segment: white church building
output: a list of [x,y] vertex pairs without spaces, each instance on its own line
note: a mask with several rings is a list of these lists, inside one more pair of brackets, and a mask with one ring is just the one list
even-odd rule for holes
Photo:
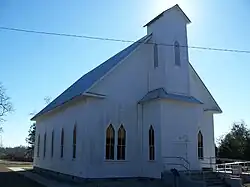
[[36,123],[36,136],[33,168],[84,178],[140,177],[160,178],[162,170],[168,170],[172,168],[198,170],[208,166],[204,163],[209,158],[215,157],[214,134],[214,127],[213,114],[223,113],[222,111],[190,63],[188,55],[187,40],[187,25],[191,22],[177,4],[162,13],[145,25],[147,29],[147,35],[115,55],[83,76],[32,118]]

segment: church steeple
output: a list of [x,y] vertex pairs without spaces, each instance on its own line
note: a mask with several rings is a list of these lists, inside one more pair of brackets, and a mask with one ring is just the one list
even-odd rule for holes
[[162,87],[168,92],[173,93],[177,93],[186,95],[190,95],[189,90],[189,71],[188,48],[183,46],[187,46],[187,24],[191,22],[189,19],[177,4],[171,8],[168,9],[160,14],[155,18],[145,25],[147,29],[148,34],[152,34],[152,42],[156,43],[157,47],[154,51],[154,57],[156,54],[158,58],[154,58],[154,63],[157,59],[157,68],[152,69],[151,73],[150,82],[150,90],[156,89]]
[[187,24],[191,23],[191,22],[190,20],[179,6],[177,3],[176,5],[164,11],[157,16],[153,19],[143,26],[144,27],[151,25],[153,23],[162,16],[163,16],[163,14],[172,10],[175,9],[181,13],[182,14],[184,19],[186,20]]

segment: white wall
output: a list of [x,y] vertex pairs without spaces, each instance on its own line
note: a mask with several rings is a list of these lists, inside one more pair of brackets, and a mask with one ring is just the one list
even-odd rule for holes
[[[149,102],[142,105],[143,120],[142,123],[143,125],[141,130],[142,132],[142,153],[143,153],[141,158],[142,164],[142,172],[143,176],[148,177],[154,177],[159,178],[162,170],[163,169],[162,165],[161,140],[161,104],[160,100],[155,100],[150,102]],[[155,160],[149,160],[149,130],[151,125],[153,126],[154,132],[155,154]]]
[[197,144],[198,124],[200,124],[202,115],[202,110],[201,105],[189,104],[177,101],[165,100],[162,104],[162,120],[161,129],[162,135],[161,133],[162,143],[162,157],[168,157],[175,156],[186,157],[185,147],[179,146],[181,142],[185,143],[185,140],[180,138],[186,136],[188,141],[187,146],[187,160],[189,160],[191,169],[199,169],[200,166],[198,161],[197,148]]
[[[72,175],[79,176],[84,176],[87,170],[86,166],[88,162],[88,152],[89,152],[87,132],[88,121],[91,121],[88,114],[92,111],[86,110],[88,103],[84,100],[77,100],[77,103],[72,103],[72,107],[63,108],[59,111],[53,113],[42,118],[37,120],[36,144],[37,145],[37,138],[38,132],[40,135],[40,155],[38,159],[36,155],[37,151],[37,146],[35,148],[34,165],[39,167]],[[75,122],[77,122],[77,144],[76,153],[77,157],[73,160],[72,158],[73,148],[73,130]],[[62,128],[64,128],[64,157],[60,159],[61,131]],[[43,146],[44,135],[45,131],[47,134],[47,140],[46,155],[43,159]],[[54,128],[54,154],[52,159],[51,155],[51,143],[52,131]]]
[[[203,112],[202,122],[199,124],[199,128],[201,131],[203,135],[204,147],[204,160],[201,160],[201,163],[203,163],[203,167],[211,167],[210,162],[214,163],[215,159],[210,160],[210,157],[215,157],[214,130],[213,112],[209,111],[205,111],[207,112]],[[199,78],[190,65],[189,69],[190,73],[190,94],[204,103],[202,107],[205,109],[217,108],[219,106],[217,106],[209,92],[208,92]]]
[[[203,135],[204,156],[204,160],[201,161],[203,167],[211,167],[211,166],[215,167],[215,165],[210,163],[210,162],[215,163],[215,158],[214,160],[215,154],[215,150],[214,133],[214,125],[213,118],[213,114],[214,113],[206,111],[208,112],[204,112],[203,117],[203,121],[200,125],[199,128]],[[209,159],[212,157],[213,157],[211,160]]]
[[203,84],[195,72],[192,68],[193,67],[189,66],[190,76],[189,75],[190,87],[190,94],[204,103],[203,108],[206,109],[217,108],[217,106],[209,92],[208,92]]
[[[140,120],[137,116],[141,116],[142,109],[137,104],[149,90],[148,79],[148,72],[153,71],[152,60],[152,45],[142,45],[130,56],[126,60],[116,67],[116,69],[110,73],[89,91],[102,94],[109,96],[106,99],[100,102],[96,103],[96,108],[103,108],[104,121],[100,124],[96,124],[95,129],[102,129],[103,133],[98,136],[103,140],[99,142],[99,148],[104,147],[105,130],[109,123],[112,123],[117,133],[117,130],[122,123],[127,133],[127,138],[126,161],[108,161],[102,160],[101,165],[94,167],[90,175],[95,176],[98,169],[98,177],[107,176],[129,176],[127,177],[136,176],[149,176],[148,170],[142,171],[141,166],[141,154],[140,150],[141,140],[140,141],[141,133],[141,126],[138,126]],[[151,170],[151,176],[160,176],[160,173],[152,172],[155,170]],[[100,151],[97,155],[105,155],[104,149],[99,149]],[[154,163],[147,162],[143,164],[149,164],[153,167]],[[115,158],[116,156],[116,149],[115,151]]]

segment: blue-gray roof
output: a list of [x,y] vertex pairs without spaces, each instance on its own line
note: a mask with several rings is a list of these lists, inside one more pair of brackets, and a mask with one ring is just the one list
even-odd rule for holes
[[151,35],[147,35],[142,38],[126,48],[115,55],[89,72],[76,81],[76,82],[67,89],[60,95],[50,103],[43,109],[32,118],[33,119],[46,113],[63,104],[71,100],[76,97],[81,95],[89,89],[93,84],[99,80],[114,67],[122,60],[126,57],[138,47],[141,43],[145,43],[147,39],[148,39],[152,36]]
[[177,100],[181,101],[186,102],[197,104],[204,104],[193,96],[180,95],[178,94],[168,93],[163,89],[165,88],[159,88],[154,90],[153,90],[147,93],[140,101],[140,103],[156,99],[166,99]]

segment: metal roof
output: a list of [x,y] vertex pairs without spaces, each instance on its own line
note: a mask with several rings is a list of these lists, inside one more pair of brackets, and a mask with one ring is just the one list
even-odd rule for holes
[[194,97],[192,96],[181,95],[179,94],[168,93],[163,89],[165,88],[159,88],[154,90],[153,90],[147,93],[139,102],[140,103],[156,99],[168,99],[181,101],[186,102],[197,104],[203,104],[203,103]]
[[50,103],[43,109],[32,118],[31,120],[35,119],[35,118],[44,114],[67,102],[78,96],[80,96],[84,94],[91,86],[99,80],[114,67],[121,61],[137,48],[140,44],[146,42],[151,36],[151,34],[145,36],[131,45],[126,48],[115,55],[89,72],[88,73],[84,75],[73,84],[60,95]]

